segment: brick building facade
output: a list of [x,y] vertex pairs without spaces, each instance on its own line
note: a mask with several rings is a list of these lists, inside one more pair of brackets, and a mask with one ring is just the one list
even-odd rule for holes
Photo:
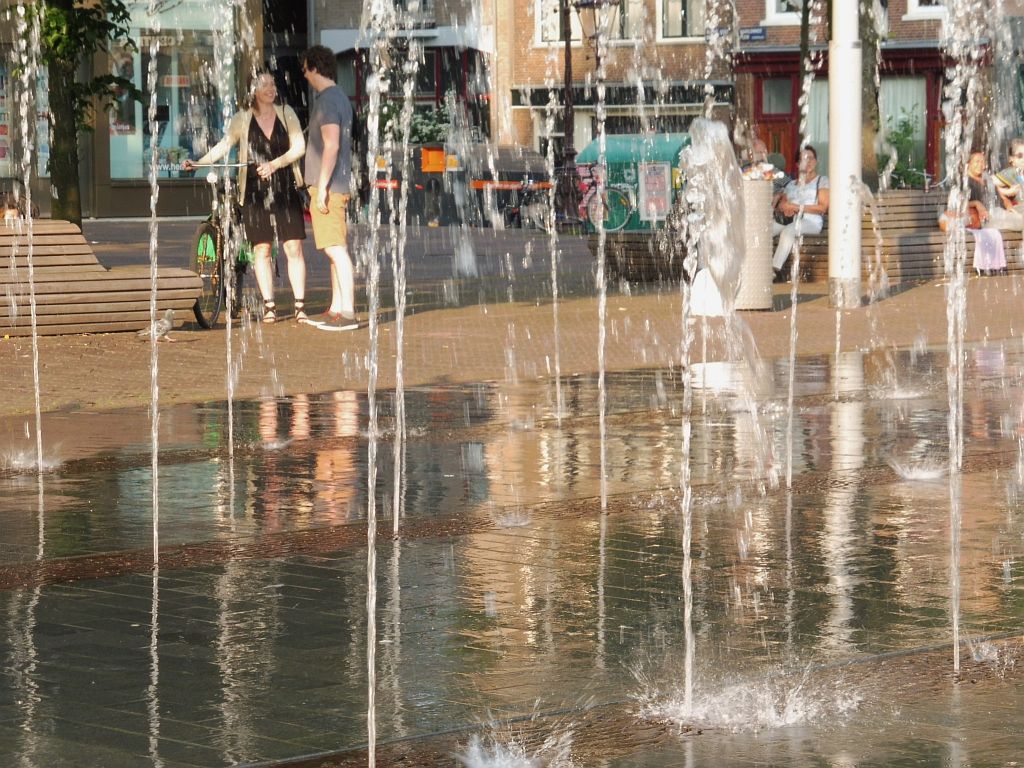
[[[947,11],[940,0],[890,0],[884,15],[886,31],[879,48],[879,106],[882,132],[903,128],[911,135],[910,157],[904,159],[920,178],[913,181],[936,180],[944,176],[943,117],[942,105],[947,63],[942,45],[943,25]],[[786,10],[786,0],[738,0],[740,47],[735,61],[737,119],[766,141],[770,149],[792,160],[800,141],[800,79],[799,74],[800,24],[799,13]],[[812,55],[817,71],[809,90],[807,139],[819,150],[819,164],[828,168],[828,88],[826,24],[822,21],[811,28]],[[993,41],[982,34],[977,42],[985,58],[986,93],[994,93],[999,81],[1010,84],[998,106],[1004,111],[1001,121],[990,115],[979,123],[984,127],[999,123],[1019,126],[1019,97],[1013,85],[1021,80],[1014,56],[992,58]],[[1019,51],[1020,2],[1003,3],[1007,26],[1018,31],[1001,41],[1009,54]],[[1005,144],[1005,137],[991,136],[994,145]]]
[[[717,104],[715,117],[731,120],[733,97],[732,74],[726,56],[709,57],[706,39],[707,10],[702,3],[664,0],[624,0],[614,17],[604,64],[606,131],[611,134],[647,131],[685,131],[692,119],[703,112],[707,85],[714,90]],[[496,36],[498,50],[515,52],[510,61],[500,63],[495,76],[495,98],[501,105],[501,116],[494,138],[545,152],[548,141],[554,142],[556,158],[564,144],[563,110],[565,49],[557,0],[500,1],[513,11],[499,15]],[[577,150],[583,148],[596,134],[596,54],[592,41],[583,41],[576,11],[571,14],[572,46],[572,78],[575,112],[573,144]],[[554,121],[549,132],[547,117],[550,103]],[[718,24],[727,25],[731,21],[723,18]]]

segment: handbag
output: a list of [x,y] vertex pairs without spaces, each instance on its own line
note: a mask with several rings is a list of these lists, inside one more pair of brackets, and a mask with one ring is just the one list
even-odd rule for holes
[[[796,216],[788,216],[784,214],[776,207],[773,211],[774,220],[780,224],[787,225],[791,223],[795,220]],[[821,176],[817,176],[815,183],[815,201],[817,202],[820,191]],[[823,229],[827,222],[826,213],[821,214],[823,221]]]
[[[982,229],[983,223],[977,210],[975,207],[969,207],[964,218],[964,227],[967,229]],[[940,215],[939,222],[939,229],[945,233],[948,229],[948,222],[950,219],[957,218],[956,212],[952,210],[946,210]]]

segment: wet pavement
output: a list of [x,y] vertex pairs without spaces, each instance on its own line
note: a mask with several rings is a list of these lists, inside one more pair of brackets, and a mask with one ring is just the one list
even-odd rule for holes
[[[694,326],[691,404],[684,399],[678,293],[669,288],[614,294],[610,303],[605,452],[607,508],[603,511],[595,300],[582,288],[561,305],[557,335],[541,263],[511,278],[497,257],[479,283],[435,275],[437,291],[410,320],[406,342],[407,440],[400,488],[394,489],[394,369],[381,365],[378,433],[368,432],[368,332],[339,336],[281,323],[269,329],[247,322],[232,331],[235,400],[225,402],[226,332],[183,331],[160,349],[157,499],[153,493],[149,347],[129,334],[40,340],[45,474],[35,473],[29,340],[0,343],[0,599],[0,764],[22,766],[366,765],[367,759],[367,524],[370,450],[376,451],[376,724],[378,765],[628,766],[1009,765],[1021,757],[1024,582],[1024,413],[1020,394],[1024,363],[1018,278],[971,280],[965,378],[964,471],[948,477],[944,287],[926,284],[864,309],[837,314],[822,305],[821,285],[802,288],[792,427],[793,488],[786,490],[789,310],[744,315],[765,367],[727,364],[717,321]],[[684,423],[688,424],[692,520],[692,615],[684,599]],[[960,673],[953,674],[951,572],[959,572]],[[688,622],[695,636],[691,699],[686,698]],[[958,547],[951,545],[951,507],[963,514]],[[386,318],[381,339],[395,337],[395,319]],[[556,336],[562,376],[553,377]],[[446,303],[453,291],[476,300]]]
[[[625,371],[608,377],[608,511],[600,513],[596,377],[563,381],[566,412],[558,420],[552,381],[414,389],[408,393],[408,444],[398,540],[389,537],[394,500],[390,393],[383,393],[377,494],[381,539],[377,551],[377,728],[382,764],[453,765],[453,755],[523,753],[550,764],[606,766],[990,764],[1017,756],[1021,721],[1022,490],[1020,382],[1024,359],[1019,343],[969,349],[960,570],[964,668],[958,681],[951,672],[949,482],[940,470],[945,454],[945,355],[933,350],[801,358],[797,372],[793,493],[763,485],[755,468],[778,466],[785,438],[786,361],[772,362],[752,415],[728,384],[737,378],[724,366],[696,372],[692,442],[695,705],[682,709],[684,634],[680,479],[683,401],[678,371]],[[159,558],[154,568],[150,450],[144,410],[48,415],[43,431],[90,434],[37,484],[36,474],[8,468],[1,478],[1,617],[0,751],[12,765],[196,766],[266,764],[303,758],[308,765],[366,764],[366,395],[340,392],[235,403],[234,457],[228,453],[224,403],[176,406],[163,412],[159,472]]]

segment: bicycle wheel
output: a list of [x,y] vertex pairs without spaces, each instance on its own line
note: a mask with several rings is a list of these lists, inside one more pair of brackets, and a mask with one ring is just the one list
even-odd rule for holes
[[549,225],[550,209],[546,194],[537,192],[529,192],[523,197],[520,207],[520,214],[523,227],[529,227],[548,231]]
[[600,195],[593,193],[586,202],[585,207],[587,220],[596,231],[598,221],[603,222],[606,218],[606,207],[604,201]]
[[632,205],[627,195],[618,189],[610,188],[606,190],[606,200],[604,224],[605,230],[611,232],[618,231],[624,228],[632,215]]
[[204,222],[196,229],[190,253],[189,268],[199,276],[202,282],[201,291],[193,307],[193,311],[198,324],[205,329],[211,329],[218,319],[224,301],[223,264],[219,229],[210,222]]
[[239,319],[241,315],[244,305],[244,299],[243,282],[247,269],[248,261],[237,260],[235,266],[234,272],[233,299],[231,309],[231,315],[232,319]]

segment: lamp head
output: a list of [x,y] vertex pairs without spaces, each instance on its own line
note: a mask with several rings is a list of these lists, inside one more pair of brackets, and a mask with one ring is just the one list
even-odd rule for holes
[[599,35],[607,39],[613,27],[619,8],[620,0],[577,0],[574,4],[580,21],[583,37],[592,41],[596,41]]

